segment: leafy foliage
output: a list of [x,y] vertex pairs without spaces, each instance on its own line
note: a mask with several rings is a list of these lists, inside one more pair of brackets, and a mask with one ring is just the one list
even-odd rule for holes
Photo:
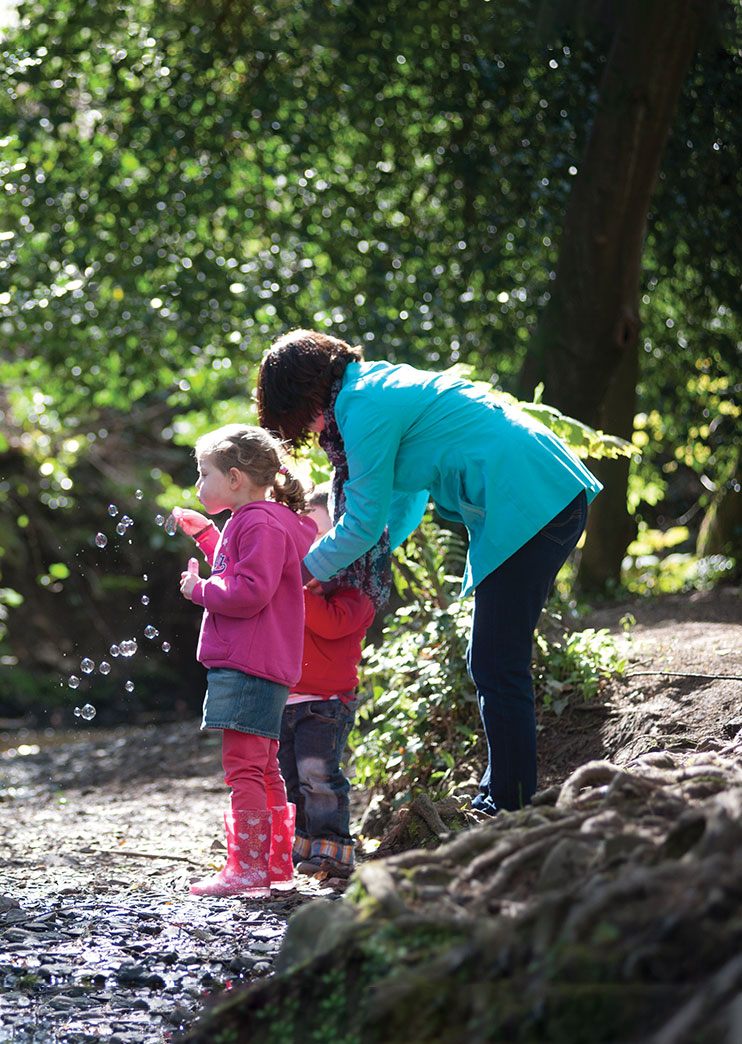
[[672,552],[664,554],[642,550],[642,543],[639,539],[629,547],[624,569],[623,586],[630,594],[653,595],[706,590],[734,577],[735,561],[722,555],[699,556],[688,552]]
[[399,609],[385,629],[383,643],[379,648],[369,647],[363,665],[362,689],[365,694],[351,740],[357,780],[366,787],[381,784],[397,803],[407,800],[418,787],[440,795],[461,781],[462,768],[472,759],[481,743],[477,729],[478,714],[476,696],[467,675],[465,654],[471,617],[470,603],[452,603],[447,609],[422,610],[417,606]]
[[553,431],[580,457],[596,459],[624,457],[637,458],[641,455],[637,446],[617,436],[607,434],[563,413],[555,408],[542,403],[543,385],[539,384],[535,390],[532,402],[524,402],[517,400],[512,396],[501,394],[502,398],[517,405],[523,412],[536,419]]
[[612,676],[622,674],[627,664],[617,651],[615,638],[605,629],[596,630],[591,628],[575,631],[564,628],[557,637],[548,638],[544,630],[540,630],[535,636],[534,676],[535,688],[540,694],[545,706],[559,716],[573,696],[588,700],[596,696],[602,684]]
[[[141,487],[153,509],[171,507],[191,481],[190,441],[197,432],[233,417],[254,418],[252,387],[264,345],[289,326],[314,325],[363,344],[367,354],[441,369],[458,362],[503,395],[513,390],[523,353],[551,289],[565,205],[589,133],[612,23],[568,16],[562,5],[535,0],[464,0],[276,1],[245,6],[236,0],[90,0],[26,0],[3,38],[0,71],[0,174],[5,202],[0,227],[0,583],[10,594],[1,608],[21,618],[14,645],[34,630],[47,598],[100,608],[92,571],[81,581],[72,563],[106,504]],[[736,115],[742,100],[742,62],[736,42],[742,9],[728,4],[718,35],[699,54],[683,94],[648,230],[639,416],[631,496],[639,521],[665,528],[730,481],[739,441],[739,241],[727,233],[738,224],[742,165]],[[149,528],[145,553],[163,564],[163,590],[177,574],[181,551]],[[46,670],[55,658],[48,636],[27,650]],[[568,425],[589,453],[612,443]],[[547,423],[566,423],[540,403],[533,407]],[[431,582],[408,574],[409,595]],[[72,571],[66,579],[49,572],[60,561]],[[135,554],[125,568],[142,569]]]
[[[452,583],[457,579],[448,572],[448,565],[462,553],[457,536],[438,527],[431,518],[425,518],[423,542],[409,541],[403,551],[405,593],[416,594],[416,604],[403,606],[387,619],[381,644],[366,647],[362,667],[361,706],[351,740],[356,777],[361,785],[384,792],[396,805],[407,801],[420,788],[437,797],[447,795],[464,785],[470,785],[481,770],[483,748],[476,691],[466,669],[466,652],[471,627],[472,599],[454,599]],[[617,651],[615,639],[605,630],[574,631],[562,622],[560,596],[554,595],[554,605],[543,616],[534,647],[533,673],[536,696],[546,708],[560,715],[570,699],[589,699],[595,696],[603,680],[624,670],[625,665]],[[438,587],[431,580],[440,577]]]

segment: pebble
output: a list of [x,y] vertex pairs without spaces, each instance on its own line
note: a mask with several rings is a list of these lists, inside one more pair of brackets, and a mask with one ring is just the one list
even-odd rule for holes
[[50,898],[0,895],[0,993],[4,999],[0,1019],[0,1044],[83,1044],[104,1038],[109,1044],[162,1044],[194,1022],[209,995],[271,973],[275,956],[284,933],[290,902],[269,902],[257,907],[232,900],[204,900],[164,893],[160,896],[132,893],[109,902],[103,895],[92,902],[88,893],[69,891]]

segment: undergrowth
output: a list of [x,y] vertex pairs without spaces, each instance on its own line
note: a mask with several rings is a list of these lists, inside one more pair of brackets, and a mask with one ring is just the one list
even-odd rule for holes
[[[426,519],[418,533],[397,556],[395,564],[397,588],[411,601],[387,619],[382,644],[366,647],[361,667],[360,707],[350,740],[356,784],[384,794],[396,808],[424,789],[435,801],[478,779],[486,755],[475,689],[466,669],[466,654],[474,599],[455,597],[465,551],[463,539]],[[543,616],[534,643],[533,675],[536,698],[552,713],[561,714],[570,700],[594,698],[603,680],[623,671],[625,665],[617,651],[616,641],[607,630],[574,631],[562,621],[563,585],[557,584],[553,602]]]

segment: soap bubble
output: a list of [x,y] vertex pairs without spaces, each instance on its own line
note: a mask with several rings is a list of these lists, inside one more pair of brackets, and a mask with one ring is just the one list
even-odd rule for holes
[[120,643],[120,654],[125,657],[132,657],[137,651],[137,643],[135,639],[131,639],[129,640],[125,640]]
[[142,490],[138,488],[135,492],[135,498],[138,500],[142,500],[144,495]]
[[81,668],[84,673],[89,674],[93,671],[95,667],[95,662],[91,659],[86,657],[82,659],[80,664]]
[[134,524],[134,520],[128,515],[123,515],[121,521],[126,528]]
[[110,654],[114,657],[118,657],[120,654],[120,648],[118,644],[112,644],[109,650]]
[[147,574],[143,574],[143,579],[145,582],[148,581],[148,576]]
[[170,514],[164,524],[165,532],[170,536],[174,536],[177,531],[178,527],[177,520],[173,514]]
[[104,533],[98,532],[95,537],[95,543],[98,547],[103,548],[107,545],[107,538]]
[[171,648],[170,642],[164,641],[161,647],[163,652],[168,653],[170,652]]
[[157,514],[154,519],[155,524],[160,527],[164,525],[165,521],[165,517],[161,514]]
[[149,596],[145,595],[141,595],[141,601],[142,605],[146,606],[149,604],[150,600]]
[[129,680],[127,680],[125,684],[125,688],[127,692],[132,692],[134,689],[134,685],[133,681]]
[[116,531],[118,535],[124,535],[126,531],[127,527],[123,522],[119,522],[116,527]]
[[80,683],[80,678],[75,675],[71,675],[68,681],[69,688],[75,689],[79,687]]
[[111,669],[111,665],[106,661],[102,661],[99,666],[99,672],[104,675],[110,674]]
[[108,512],[111,517],[115,517],[118,513],[118,509],[115,504],[111,503],[108,507]]
[[155,627],[151,625],[147,625],[144,630],[145,636],[149,639],[153,639],[159,635],[159,631]]
[[95,707],[88,703],[81,708],[79,707],[75,707],[74,712],[75,716],[81,717],[85,720],[91,720],[95,717],[96,713]]

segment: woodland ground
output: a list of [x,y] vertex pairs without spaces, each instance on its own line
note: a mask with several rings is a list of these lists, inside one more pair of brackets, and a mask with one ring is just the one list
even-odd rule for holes
[[[189,899],[188,880],[221,861],[223,833],[220,817],[225,801],[217,735],[198,732],[198,722],[99,731],[81,722],[75,733],[58,737],[8,736],[0,760],[0,895],[19,905],[12,917],[0,910],[0,996],[0,1041],[85,1041],[100,1032],[108,1040],[151,1042],[171,1039],[173,1025],[189,1025],[206,986],[223,981],[230,967],[244,978],[267,973],[287,918],[298,905],[331,891],[326,882],[302,881],[297,889],[260,904],[238,901]],[[735,736],[742,727],[742,591],[727,585],[710,591],[606,604],[579,624],[616,632],[627,661],[626,675],[611,680],[591,703],[570,703],[562,715],[540,714],[540,783],[543,788],[562,783],[577,766],[598,758],[621,766],[650,751],[682,752],[712,747]],[[44,917],[55,911],[82,925],[74,944],[49,934],[46,950],[67,946],[67,985],[84,971],[85,990],[98,968],[98,984],[113,986],[101,999],[107,1006],[90,1034],[69,1009],[75,991],[49,1009],[51,975],[40,984],[22,985],[21,972],[35,973],[44,964],[33,948],[44,938]],[[140,998],[138,1021],[118,1031],[109,1011],[117,987],[124,989],[121,969],[129,958],[150,964],[167,956],[153,949],[155,935],[161,950],[170,948],[171,966],[182,958],[189,972],[170,990],[181,1010],[179,1018]],[[36,1033],[23,1024],[23,1010],[33,1016]],[[356,823],[363,813],[363,795],[356,794]],[[626,635],[621,622],[629,613],[636,621]],[[253,954],[241,969],[239,955]]]
[[[560,718],[545,714],[541,716],[540,759],[540,787],[562,782],[577,766],[598,757],[623,766],[641,754],[654,750],[687,751],[707,741],[732,739],[742,726],[742,591],[736,586],[721,586],[711,590],[611,603],[594,611],[579,623],[581,627],[605,628],[619,636],[619,646],[627,661],[626,673],[610,681],[595,700],[587,703],[572,702]],[[636,621],[626,633],[621,622],[628,617]]]

